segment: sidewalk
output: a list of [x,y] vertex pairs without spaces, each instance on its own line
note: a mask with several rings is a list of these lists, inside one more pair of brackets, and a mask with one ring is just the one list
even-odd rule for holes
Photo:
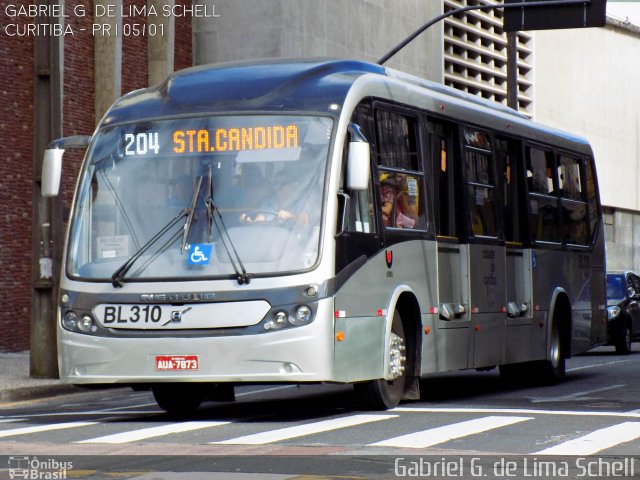
[[27,400],[67,393],[77,392],[83,390],[64,383],[57,379],[40,379],[30,377],[30,351],[25,352],[7,353],[0,352],[0,402],[6,402]]

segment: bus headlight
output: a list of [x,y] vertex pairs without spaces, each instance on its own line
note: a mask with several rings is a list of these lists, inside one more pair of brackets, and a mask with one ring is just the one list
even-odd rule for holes
[[263,328],[266,330],[275,330],[283,328],[287,324],[288,314],[283,311],[277,311],[272,319],[264,323]]
[[64,327],[69,330],[73,330],[75,329],[78,322],[78,315],[73,311],[67,311],[64,315],[62,321]]
[[79,322],[77,324],[77,328],[81,331],[85,333],[88,333],[92,331],[94,331],[98,328],[94,325],[94,321],[93,319],[90,315],[86,314],[81,317]]
[[312,317],[312,312],[310,308],[306,305],[302,305],[297,308],[293,317],[289,318],[290,323],[294,325],[303,325],[309,323]]
[[608,316],[608,320],[612,320],[618,317],[621,311],[620,307],[618,306],[609,306],[607,309]]

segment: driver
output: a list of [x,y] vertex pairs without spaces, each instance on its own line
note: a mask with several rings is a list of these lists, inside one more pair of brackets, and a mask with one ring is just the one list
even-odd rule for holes
[[253,222],[270,221],[276,220],[281,221],[293,221],[300,224],[308,224],[309,218],[307,212],[299,211],[299,204],[300,200],[294,179],[290,172],[286,170],[280,170],[274,177],[274,194],[270,196],[261,203],[259,210],[252,219],[249,215],[244,215],[244,220],[249,223]]

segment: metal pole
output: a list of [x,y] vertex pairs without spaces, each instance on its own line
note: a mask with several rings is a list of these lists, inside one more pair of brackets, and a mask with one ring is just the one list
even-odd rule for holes
[[467,11],[478,10],[488,10],[518,8],[526,7],[528,8],[556,6],[567,6],[580,4],[585,5],[590,4],[591,0],[544,0],[542,1],[531,1],[519,3],[499,4],[476,5],[463,7],[458,8],[445,13],[431,20],[415,31],[399,44],[378,60],[378,64],[382,65],[423,32],[433,25],[450,16]]
[[[30,372],[33,377],[56,378],[58,374],[57,361],[56,326],[56,309],[63,236],[62,217],[62,199],[58,197],[50,199],[42,198],[40,191],[42,158],[45,147],[53,139],[62,136],[62,117],[63,53],[63,36],[35,36],[34,41],[34,95],[35,99],[34,112],[34,151],[33,166],[34,176],[32,197],[33,201],[32,244],[32,294]],[[41,16],[35,20],[40,23],[50,23],[63,22],[64,18],[52,18]],[[63,5],[65,0],[48,0],[47,5]]]
[[517,32],[507,32],[507,105],[511,108],[518,110],[518,67]]

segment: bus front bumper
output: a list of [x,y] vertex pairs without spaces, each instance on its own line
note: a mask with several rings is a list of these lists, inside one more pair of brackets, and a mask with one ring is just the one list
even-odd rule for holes
[[[60,379],[73,384],[124,384],[170,382],[220,382],[243,383],[268,382],[311,382],[332,381],[334,359],[332,302],[320,302],[320,307],[313,322],[306,326],[266,332],[262,334],[212,337],[168,337],[131,338],[99,337],[75,333],[59,328],[58,337]],[[179,369],[166,369],[157,359],[176,358],[185,357],[190,362],[177,365]],[[193,369],[193,360],[197,360],[197,369]]]

